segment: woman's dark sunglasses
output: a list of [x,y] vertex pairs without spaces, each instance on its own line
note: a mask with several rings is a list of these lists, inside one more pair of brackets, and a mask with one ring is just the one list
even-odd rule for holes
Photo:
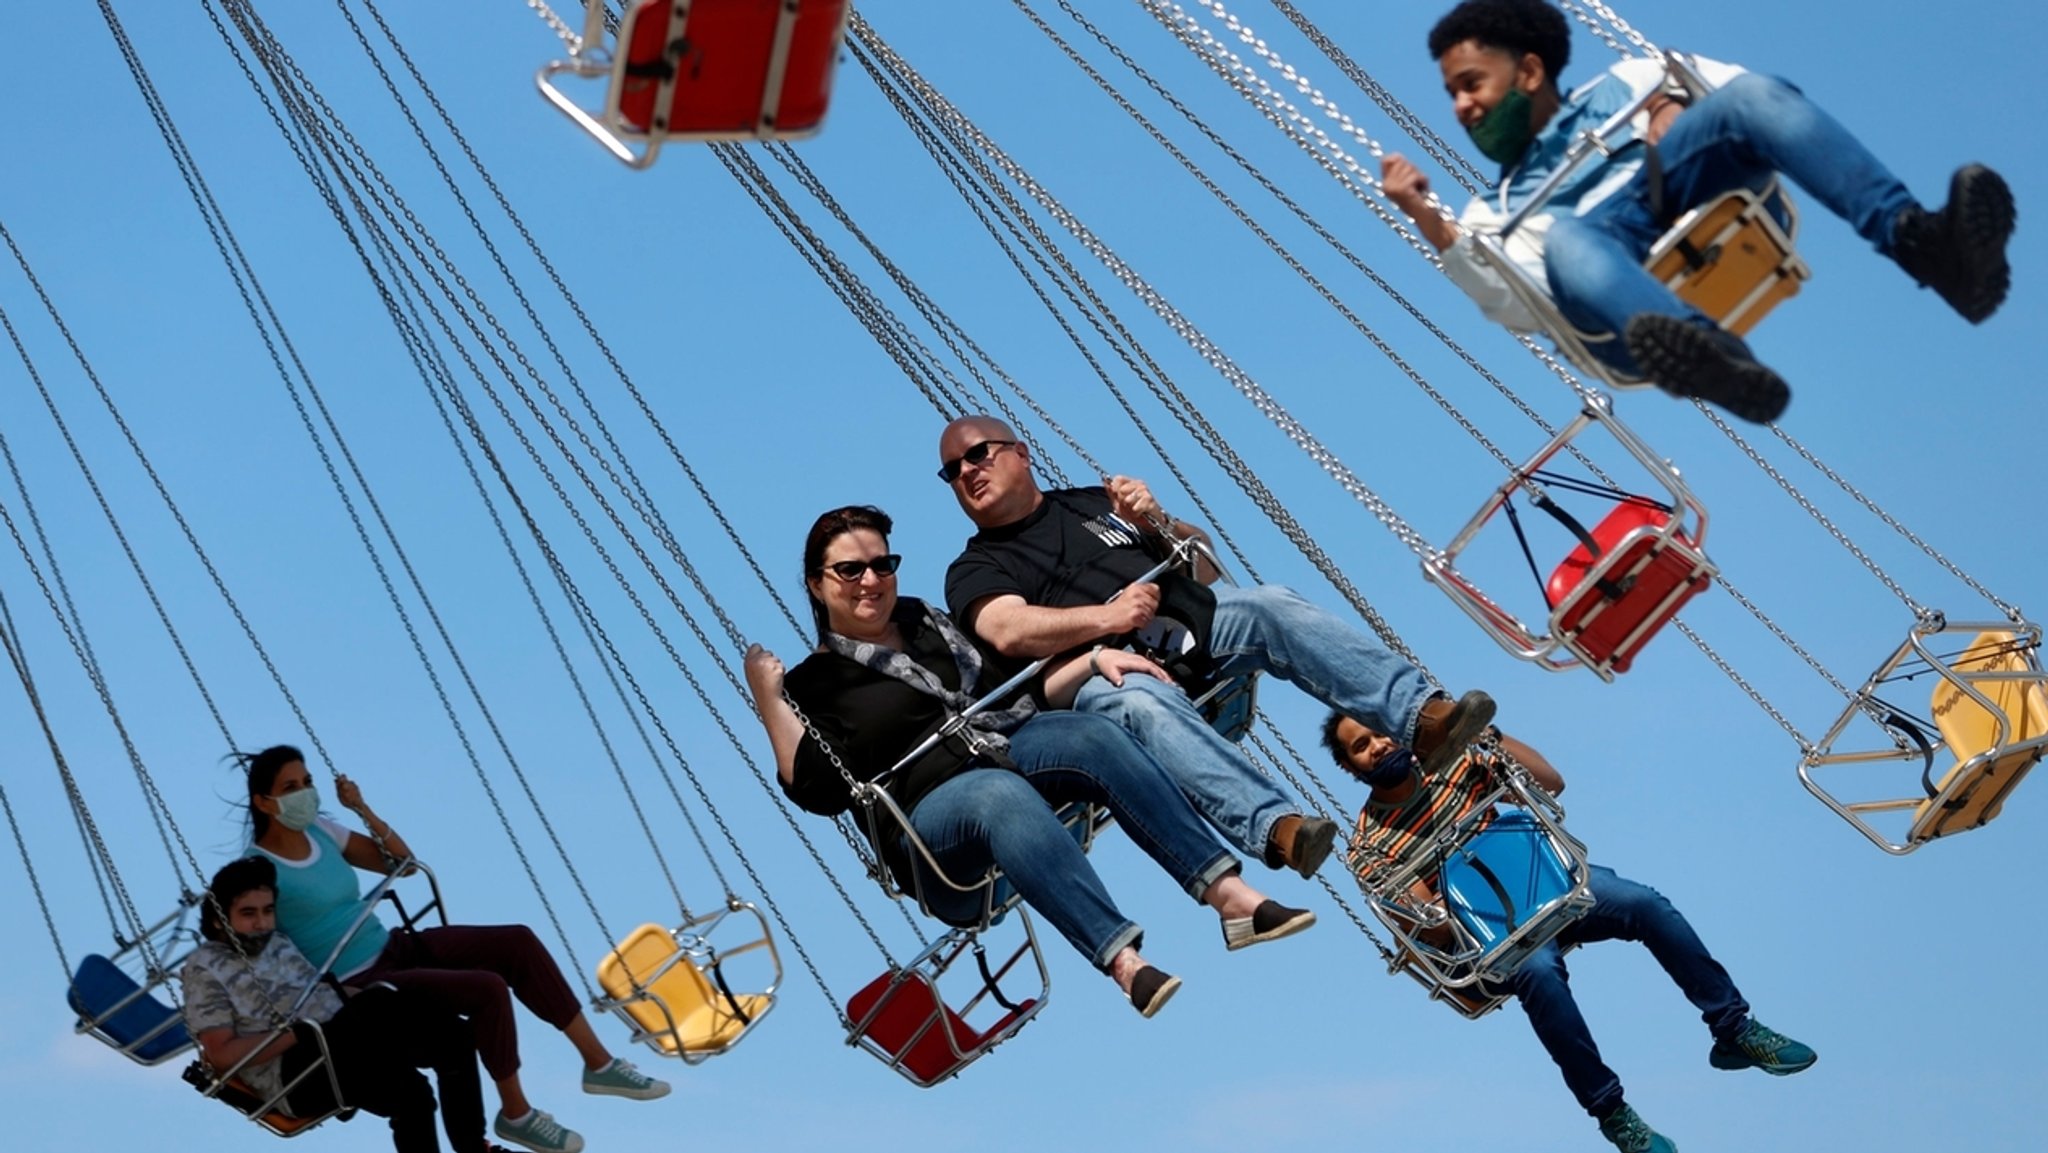
[[896,554],[889,554],[867,560],[847,560],[823,566],[822,571],[828,571],[842,582],[851,583],[858,582],[871,567],[878,577],[894,576],[900,566],[903,557]]
[[987,461],[996,448],[1003,446],[1012,446],[1018,443],[1010,440],[991,439],[980,442],[970,447],[958,457],[943,462],[937,474],[943,482],[950,484],[957,480],[964,466],[968,464],[979,466]]

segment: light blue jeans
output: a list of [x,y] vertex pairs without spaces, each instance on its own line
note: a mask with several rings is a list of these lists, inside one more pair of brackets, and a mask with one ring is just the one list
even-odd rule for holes
[[[1672,216],[1740,186],[1759,191],[1778,172],[1847,222],[1882,254],[1890,255],[1891,229],[1900,211],[1915,203],[1906,186],[1838,122],[1787,81],[1747,72],[1680,113],[1657,147],[1663,165],[1665,202]],[[1588,333],[1623,333],[1629,320],[1644,313],[1685,318],[1709,327],[1713,323],[1646,272],[1641,263],[1669,224],[1651,215],[1647,165],[1630,182],[1583,216],[1560,215],[1546,237],[1546,271],[1553,298],[1567,319]],[[1600,358],[1632,375],[1639,371],[1621,340],[1593,343]]]
[[1749,1020],[1749,1007],[1724,969],[1714,958],[1683,916],[1657,891],[1600,866],[1590,866],[1589,888],[1596,902],[1590,911],[1529,957],[1506,982],[1521,1003],[1535,1033],[1557,1065],[1578,1103],[1596,1118],[1603,1117],[1624,1100],[1620,1079],[1604,1062],[1569,989],[1569,977],[1562,954],[1563,946],[1615,939],[1642,942],[1700,1013],[1715,1040],[1733,1040]]
[[[1225,676],[1256,671],[1286,679],[1326,705],[1377,730],[1411,743],[1422,706],[1440,691],[1418,669],[1374,638],[1281,585],[1219,586],[1210,649]],[[1274,823],[1299,807],[1233,745],[1214,732],[1179,688],[1144,676],[1126,676],[1120,689],[1097,677],[1083,683],[1074,709],[1115,719],[1171,774],[1189,801],[1241,852],[1263,857]]]
[[[980,878],[994,863],[1018,894],[1098,968],[1106,969],[1119,950],[1138,945],[1143,931],[1119,911],[1095,870],[1052,809],[1069,801],[1106,805],[1128,836],[1195,900],[1216,881],[1239,870],[1239,861],[1219,846],[1163,768],[1127,734],[1102,718],[1056,711],[1033,718],[1011,735],[1009,755],[1019,768],[973,768],[948,779],[921,798],[909,820],[950,878],[964,885]],[[960,894],[933,878],[920,859],[919,868],[928,904],[941,919],[970,923],[981,913],[981,893]]]

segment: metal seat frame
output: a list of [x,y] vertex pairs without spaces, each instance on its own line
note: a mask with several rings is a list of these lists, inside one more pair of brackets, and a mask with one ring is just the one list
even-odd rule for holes
[[[694,1065],[731,1050],[774,1009],[784,973],[780,956],[764,914],[752,903],[730,899],[722,908],[690,918],[668,933],[676,949],[648,974],[627,973],[635,991],[624,997],[600,996],[593,1002],[600,1011],[612,1011],[632,1029],[631,1041],[645,1044],[659,1054],[679,1058],[685,1065]],[[677,964],[690,964],[742,1022],[741,1029],[715,1047],[692,1049],[686,1045],[674,1008],[653,989]],[[723,973],[723,964],[736,957],[765,950],[774,974],[766,989],[754,994],[733,994]],[[746,924],[735,915],[749,914],[757,931],[739,944],[721,948],[712,939],[727,922]],[[632,1006],[646,1003],[655,1007],[666,1026],[652,1030],[630,1011]],[[765,997],[765,1006],[747,1013],[739,1003],[742,997]]]
[[[1352,861],[1353,874],[1373,913],[1400,945],[1389,963],[1389,973],[1405,973],[1429,990],[1430,996],[1474,1020],[1499,1007],[1510,996],[1498,988],[1526,958],[1593,907],[1586,846],[1564,829],[1564,809],[1518,766],[1495,772],[1495,787],[1457,821],[1410,848],[1402,861],[1390,865],[1364,856]],[[1445,863],[1483,832],[1498,805],[1507,805],[1529,814],[1571,879],[1569,890],[1529,912],[1511,932],[1489,947],[1446,910],[1442,895],[1423,901],[1413,892],[1418,882],[1433,886]],[[1449,944],[1432,944],[1423,934],[1449,933]]]
[[[865,1012],[847,1018],[847,1044],[865,1050],[917,1086],[928,1088],[954,1076],[1016,1034],[1042,1010],[1050,995],[1050,975],[1029,911],[1012,898],[1021,940],[991,969],[981,937],[986,929],[955,928],[935,941],[904,966],[891,966],[883,990]],[[870,1031],[899,997],[906,996],[915,983],[922,983],[936,1004],[936,1011],[893,1051],[875,1040]],[[941,992],[941,980],[968,951],[974,952],[981,987],[955,1010]],[[936,1028],[951,1059],[936,1075],[929,1076],[909,1064],[911,1056]],[[991,1000],[1008,1011],[984,1031],[969,1024],[977,1036],[973,1044],[963,1047],[947,1015],[964,1021]],[[1000,985],[1029,956],[1039,986],[1035,994],[1019,1002],[1001,994]]]
[[[1927,814],[1960,806],[1974,790],[1987,786],[1999,791],[1982,807],[1991,814],[2048,748],[2048,732],[2026,736],[2015,733],[2003,709],[1986,695],[1985,688],[2020,683],[2035,692],[2048,692],[2048,677],[2039,660],[2042,629],[2034,623],[2014,620],[1950,622],[1941,613],[1929,613],[1910,628],[1904,641],[1870,675],[1816,745],[1806,751],[1798,767],[1799,779],[1810,792],[1882,850],[1902,856],[1956,830],[1929,825]],[[1996,738],[1986,750],[1956,749],[1880,699],[1881,689],[1901,667],[1920,662],[1956,693],[1995,719]],[[2008,632],[2016,638],[2009,652],[2019,659],[2017,669],[1957,667],[1967,661],[1940,655],[1932,649],[1935,638],[1951,634],[1974,635],[1985,632]],[[1870,772],[1840,773],[1838,769],[1894,763],[1909,766],[1898,772],[1904,790],[1884,781],[1845,795],[1845,780],[1869,781]],[[1860,718],[1872,723],[1890,739],[1887,746],[1840,749],[1849,728]],[[1960,763],[1936,788],[1931,773],[1935,755],[1946,748]],[[1889,832],[1871,818],[1896,813],[1910,814],[1904,833]],[[2000,782],[1990,770],[2015,758],[2025,761]]]
[[[1621,372],[1592,353],[1592,346],[1619,339],[1618,333],[1586,333],[1569,322],[1550,295],[1547,285],[1532,278],[1506,251],[1505,242],[1525,222],[1548,207],[1550,199],[1581,167],[1596,157],[1607,158],[1621,150],[1614,142],[1653,101],[1679,91],[1694,100],[1713,91],[1684,52],[1666,51],[1667,81],[1624,106],[1599,126],[1585,131],[1572,141],[1559,165],[1503,223],[1498,233],[1467,229],[1477,253],[1502,277],[1507,287],[1575,366],[1612,388],[1622,390],[1655,387],[1649,379]],[[1731,201],[1744,202],[1737,219],[1760,230],[1760,238],[1780,254],[1776,279],[1790,278],[1795,284],[1810,279],[1812,270],[1794,251],[1799,222],[1797,207],[1775,177],[1762,191],[1736,188],[1683,214],[1653,246],[1643,264],[1652,269],[1691,238],[1692,230],[1719,205]],[[1770,291],[1775,280],[1762,282],[1716,322],[1733,331],[1747,332],[1776,301]],[[1676,282],[1666,281],[1675,290],[1682,289],[1683,273]]]
[[[543,97],[607,149],[616,158],[635,170],[651,167],[667,141],[695,142],[798,139],[817,134],[818,126],[794,133],[777,128],[777,114],[801,0],[783,0],[755,127],[746,132],[675,132],[664,129],[641,129],[624,118],[620,109],[628,58],[617,44],[608,51],[604,21],[608,6],[597,2],[586,6],[586,19],[577,46],[568,58],[551,61],[536,71],[535,83]],[[606,80],[605,101],[601,112],[591,112],[556,85],[556,78],[564,75],[583,80]],[[671,45],[684,42],[692,0],[675,0],[670,6]],[[663,111],[672,105],[677,72],[671,70],[660,82],[653,107]],[[853,7],[849,3],[843,8],[835,40],[842,40]]]
[[[137,989],[96,1013],[81,1013],[73,1031],[90,1036],[141,1065],[159,1065],[192,1049],[192,1042],[147,1059],[139,1051],[181,1021],[183,1015],[174,1013],[139,1037],[124,1041],[106,1028],[118,1013],[153,996],[156,989],[166,988],[177,979],[177,972],[201,942],[191,919],[202,897],[187,892],[173,911],[146,929],[134,940],[116,940],[117,949],[106,958],[136,980]],[[138,976],[130,967],[141,970]]]
[[[1578,636],[1608,606],[1596,605],[1571,629],[1565,623],[1580,604],[1603,585],[1626,581],[1650,566],[1663,553],[1674,554],[1691,567],[1692,579],[1714,579],[1719,571],[1703,552],[1708,523],[1708,512],[1671,463],[1656,456],[1646,443],[1613,415],[1611,400],[1604,394],[1592,393],[1583,411],[1496,488],[1446,548],[1432,551],[1422,562],[1423,574],[1508,652],[1552,672],[1585,666],[1606,682],[1615,679],[1615,664],[1666,618],[1668,609],[1689,595],[1690,583],[1677,585],[1606,659],[1588,650]],[[1573,591],[1552,608],[1540,632],[1488,595],[1458,567],[1459,559],[1519,491],[1547,499],[1540,483],[1531,477],[1595,424],[1606,430],[1667,493],[1672,514],[1659,529],[1637,528],[1595,561]],[[1651,537],[1651,546],[1637,555],[1635,545]]]
[[[317,969],[319,976],[302,990],[288,1009],[278,1013],[269,1035],[226,1070],[216,1070],[202,1058],[195,1059],[186,1069],[185,1078],[204,1096],[220,1100],[228,1093],[227,1102],[269,1133],[284,1138],[298,1137],[333,1117],[353,1115],[354,1108],[346,1103],[319,1023],[301,1020],[307,1002],[323,983],[348,945],[373,917],[378,904],[387,899],[398,909],[402,928],[411,930],[430,913],[445,926],[446,916],[437,879],[426,865],[410,858],[392,862],[392,870],[368,893],[351,925]],[[243,1068],[274,1041],[300,1024],[307,1025],[320,1049],[320,1057],[271,1096],[245,1109],[231,1100],[236,1093],[253,1095],[239,1078]],[[310,1117],[293,1116],[283,1112],[287,1094],[316,1074],[326,1077],[332,1095],[333,1107]],[[417,910],[409,913],[394,886],[402,877],[425,876],[431,898]]]

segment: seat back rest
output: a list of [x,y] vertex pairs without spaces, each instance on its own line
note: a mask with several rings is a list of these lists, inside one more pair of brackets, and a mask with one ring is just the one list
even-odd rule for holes
[[[703,974],[688,958],[676,958],[679,949],[667,928],[649,922],[632,931],[600,964],[596,973],[600,986],[649,1033],[668,1034],[672,1017],[675,1029],[686,1034],[680,1039],[687,1045],[692,1018],[723,1000]],[[661,1002],[660,1006],[646,999],[634,1000],[636,979],[645,993]],[[675,963],[662,966],[673,958]]]
[[1779,303],[1795,294],[1809,270],[1793,251],[1789,237],[1770,214],[1767,203],[1746,189],[1737,189],[1687,213],[1654,248],[1647,263],[1651,274],[1729,331],[1744,335]]
[[[619,54],[613,98],[622,126],[641,133],[700,139],[786,138],[816,131],[825,116],[848,8],[847,0],[693,0],[680,36],[672,35],[672,0],[641,0],[628,9],[618,33]],[[797,4],[793,26],[785,33],[781,25],[788,2]],[[666,108],[660,106],[662,87],[672,73],[673,84]]]
[[1568,863],[1559,855],[1542,826],[1526,812],[1506,810],[1445,861],[1442,886],[1451,912],[1478,941],[1491,949],[1552,904],[1568,895],[1574,887]]
[[[848,1016],[860,1025],[855,1037],[870,1043],[920,1085],[928,1086],[951,1075],[980,1055],[978,1050],[984,1039],[941,999],[935,984],[923,972],[884,973],[855,994],[848,1002]],[[989,1033],[999,1036],[1007,1018]]]
[[109,958],[94,953],[83,958],[68,989],[67,1000],[85,1026],[136,1061],[153,1064],[182,1051],[193,1044],[178,1010],[164,1004]]
[[1626,672],[1640,649],[1694,597],[1711,585],[1711,571],[1683,531],[1666,541],[1660,537],[1671,514],[1652,506],[1624,501],[1599,523],[1590,534],[1603,551],[1597,559],[1584,544],[1577,546],[1554,571],[1545,587],[1554,609],[1551,632],[1577,656],[1597,669]]
[[[1938,792],[1951,794],[1946,804],[1936,805],[1932,797],[1921,804],[1909,835],[1915,840],[1925,840],[1980,826],[1997,816],[2007,795],[2042,756],[2040,747],[2018,747],[2048,734],[2048,690],[2040,680],[1974,681],[1973,686],[1994,704],[1996,712],[1989,711],[1945,677],[1935,683],[1929,709],[1956,763],[1935,783]],[[2012,632],[1992,630],[1978,634],[1951,667],[1959,673],[2024,672],[2029,667]],[[1957,779],[1969,767],[1975,779]],[[1999,747],[2012,750],[1997,756]]]

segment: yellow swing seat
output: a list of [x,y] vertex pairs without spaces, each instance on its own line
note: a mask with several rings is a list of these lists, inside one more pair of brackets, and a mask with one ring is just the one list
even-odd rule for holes
[[1997,816],[2005,799],[2043,755],[2048,736],[2048,691],[2039,680],[1980,680],[1987,674],[2010,673],[2025,675],[2029,671],[2015,633],[1994,629],[1978,634],[1951,667],[1966,677],[1997,711],[1989,711],[1954,681],[1943,679],[1936,684],[1930,703],[1931,714],[1956,763],[1934,785],[1934,792],[1918,805],[1908,836],[1916,843],[1981,826]]
[[1794,250],[1791,236],[1770,210],[1774,200],[1790,216],[1791,203],[1774,184],[1762,195],[1740,188],[1685,213],[1653,248],[1645,264],[1649,272],[1687,302],[1733,333],[1744,336],[1776,305],[1796,294],[1801,282],[1810,278],[1810,269]]
[[599,965],[596,975],[613,1008],[635,1027],[635,1038],[670,1056],[696,1060],[725,1052],[775,1004],[773,992],[727,995],[714,986],[667,927],[649,922],[632,931]]

